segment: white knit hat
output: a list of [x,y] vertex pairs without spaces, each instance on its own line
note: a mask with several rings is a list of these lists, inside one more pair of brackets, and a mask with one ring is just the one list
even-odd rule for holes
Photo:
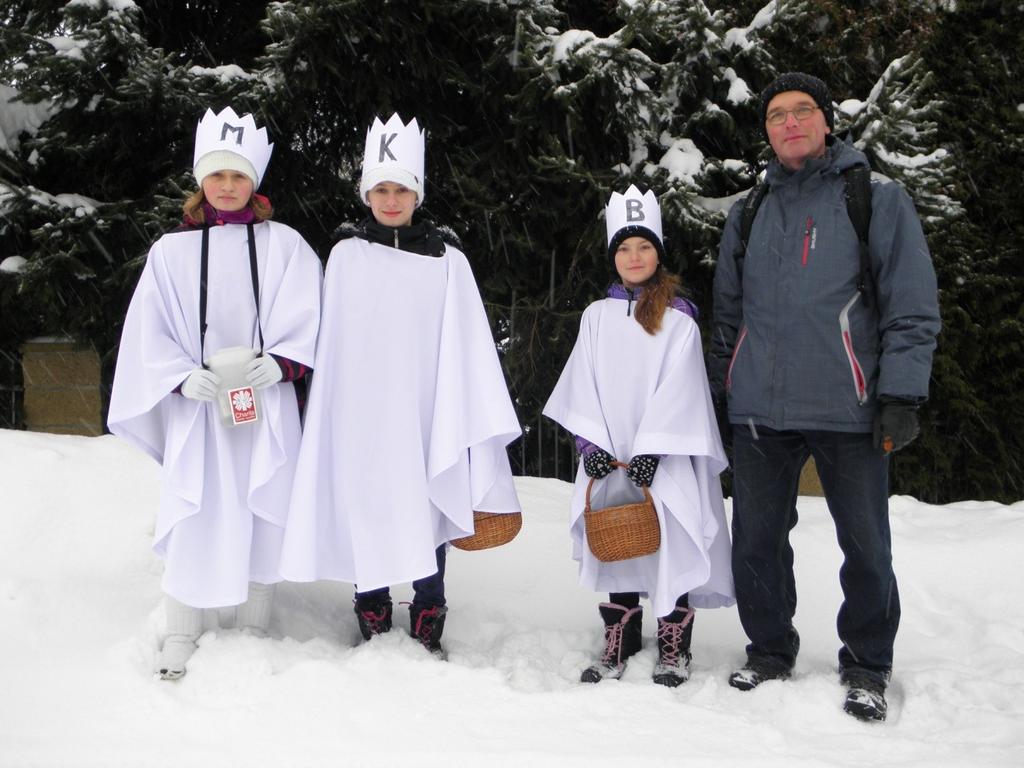
[[406,126],[396,112],[384,123],[377,117],[367,133],[359,192],[361,201],[366,203],[368,191],[378,184],[387,181],[402,185],[417,192],[416,207],[424,200],[424,163],[425,147],[424,134],[414,117]]
[[251,113],[239,117],[231,107],[227,107],[215,115],[209,108],[197,126],[193,165],[193,171],[197,181],[201,184],[206,175],[219,170],[234,170],[245,174],[252,180],[255,188],[259,187],[273,150],[273,144],[269,143],[266,128],[257,128]]
[[194,174],[197,181],[201,184],[203,179],[208,175],[217,171],[232,170],[241,172],[251,179],[255,188],[259,183],[259,177],[251,162],[240,155],[226,150],[218,150],[204,155],[195,165]]

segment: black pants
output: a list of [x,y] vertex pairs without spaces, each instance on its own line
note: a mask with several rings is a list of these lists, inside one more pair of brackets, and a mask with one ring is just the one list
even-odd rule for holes
[[[640,595],[638,592],[629,592],[625,593],[609,593],[609,602],[616,605],[619,605],[625,608],[630,609],[639,605]],[[676,602],[675,607],[685,609],[689,607],[688,597],[688,593],[678,597]]]
[[797,601],[789,532],[797,523],[796,504],[800,471],[808,456],[813,456],[844,559],[839,575],[844,598],[836,625],[843,645],[838,654],[841,668],[857,667],[886,676],[892,667],[893,646],[900,619],[899,595],[891,561],[891,541],[888,512],[888,459],[873,448],[870,434],[817,431],[778,431],[757,427],[756,437],[748,426],[737,426],[734,431],[734,483],[732,564],[740,620],[750,641],[747,654],[768,656],[789,668],[794,665],[799,647],[799,636],[792,623]]
[[[413,603],[415,607],[427,608],[445,605],[444,579],[446,558],[446,545],[441,545],[436,551],[437,571],[432,575],[413,581],[414,596]],[[390,590],[388,586],[366,592],[356,591],[355,598],[357,602],[373,603],[380,602],[390,598]]]

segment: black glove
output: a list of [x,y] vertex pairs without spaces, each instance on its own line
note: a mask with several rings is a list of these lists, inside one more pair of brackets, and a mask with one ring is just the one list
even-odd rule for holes
[[651,485],[655,473],[659,465],[660,457],[645,454],[634,456],[631,460],[626,471],[627,477],[638,487]]
[[732,426],[729,421],[728,410],[728,401],[724,398],[713,398],[713,406],[722,444],[727,456],[731,462],[732,446]]
[[614,458],[604,450],[599,448],[583,456],[583,461],[585,473],[591,478],[600,479],[611,473],[614,468],[612,464]]
[[914,440],[919,433],[918,403],[914,401],[882,396],[875,413],[873,428],[874,447],[886,454],[900,450]]

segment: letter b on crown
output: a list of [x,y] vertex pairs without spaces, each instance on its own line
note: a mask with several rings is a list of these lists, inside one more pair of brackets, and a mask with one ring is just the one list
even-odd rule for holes
[[641,222],[645,220],[645,216],[643,210],[642,201],[637,199],[626,199],[626,220],[628,223]]

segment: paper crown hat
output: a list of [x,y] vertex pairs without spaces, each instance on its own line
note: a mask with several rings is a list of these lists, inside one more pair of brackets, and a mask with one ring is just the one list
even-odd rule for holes
[[359,192],[361,200],[366,204],[368,191],[381,182],[388,181],[404,185],[417,193],[417,208],[424,200],[424,163],[425,147],[424,134],[414,117],[406,126],[396,112],[384,123],[377,117],[367,132]]
[[609,256],[613,258],[618,245],[628,237],[637,236],[644,237],[654,244],[662,260],[666,257],[662,240],[662,227],[660,207],[656,197],[650,190],[642,194],[635,185],[631,185],[624,194],[613,192],[606,206],[606,224]]
[[235,170],[244,173],[252,179],[255,187],[259,187],[273,150],[273,144],[269,143],[266,128],[257,129],[253,116],[249,114],[239,117],[231,107],[226,107],[218,114],[209,109],[197,125],[193,164],[194,174],[198,182],[210,173],[220,170]]

